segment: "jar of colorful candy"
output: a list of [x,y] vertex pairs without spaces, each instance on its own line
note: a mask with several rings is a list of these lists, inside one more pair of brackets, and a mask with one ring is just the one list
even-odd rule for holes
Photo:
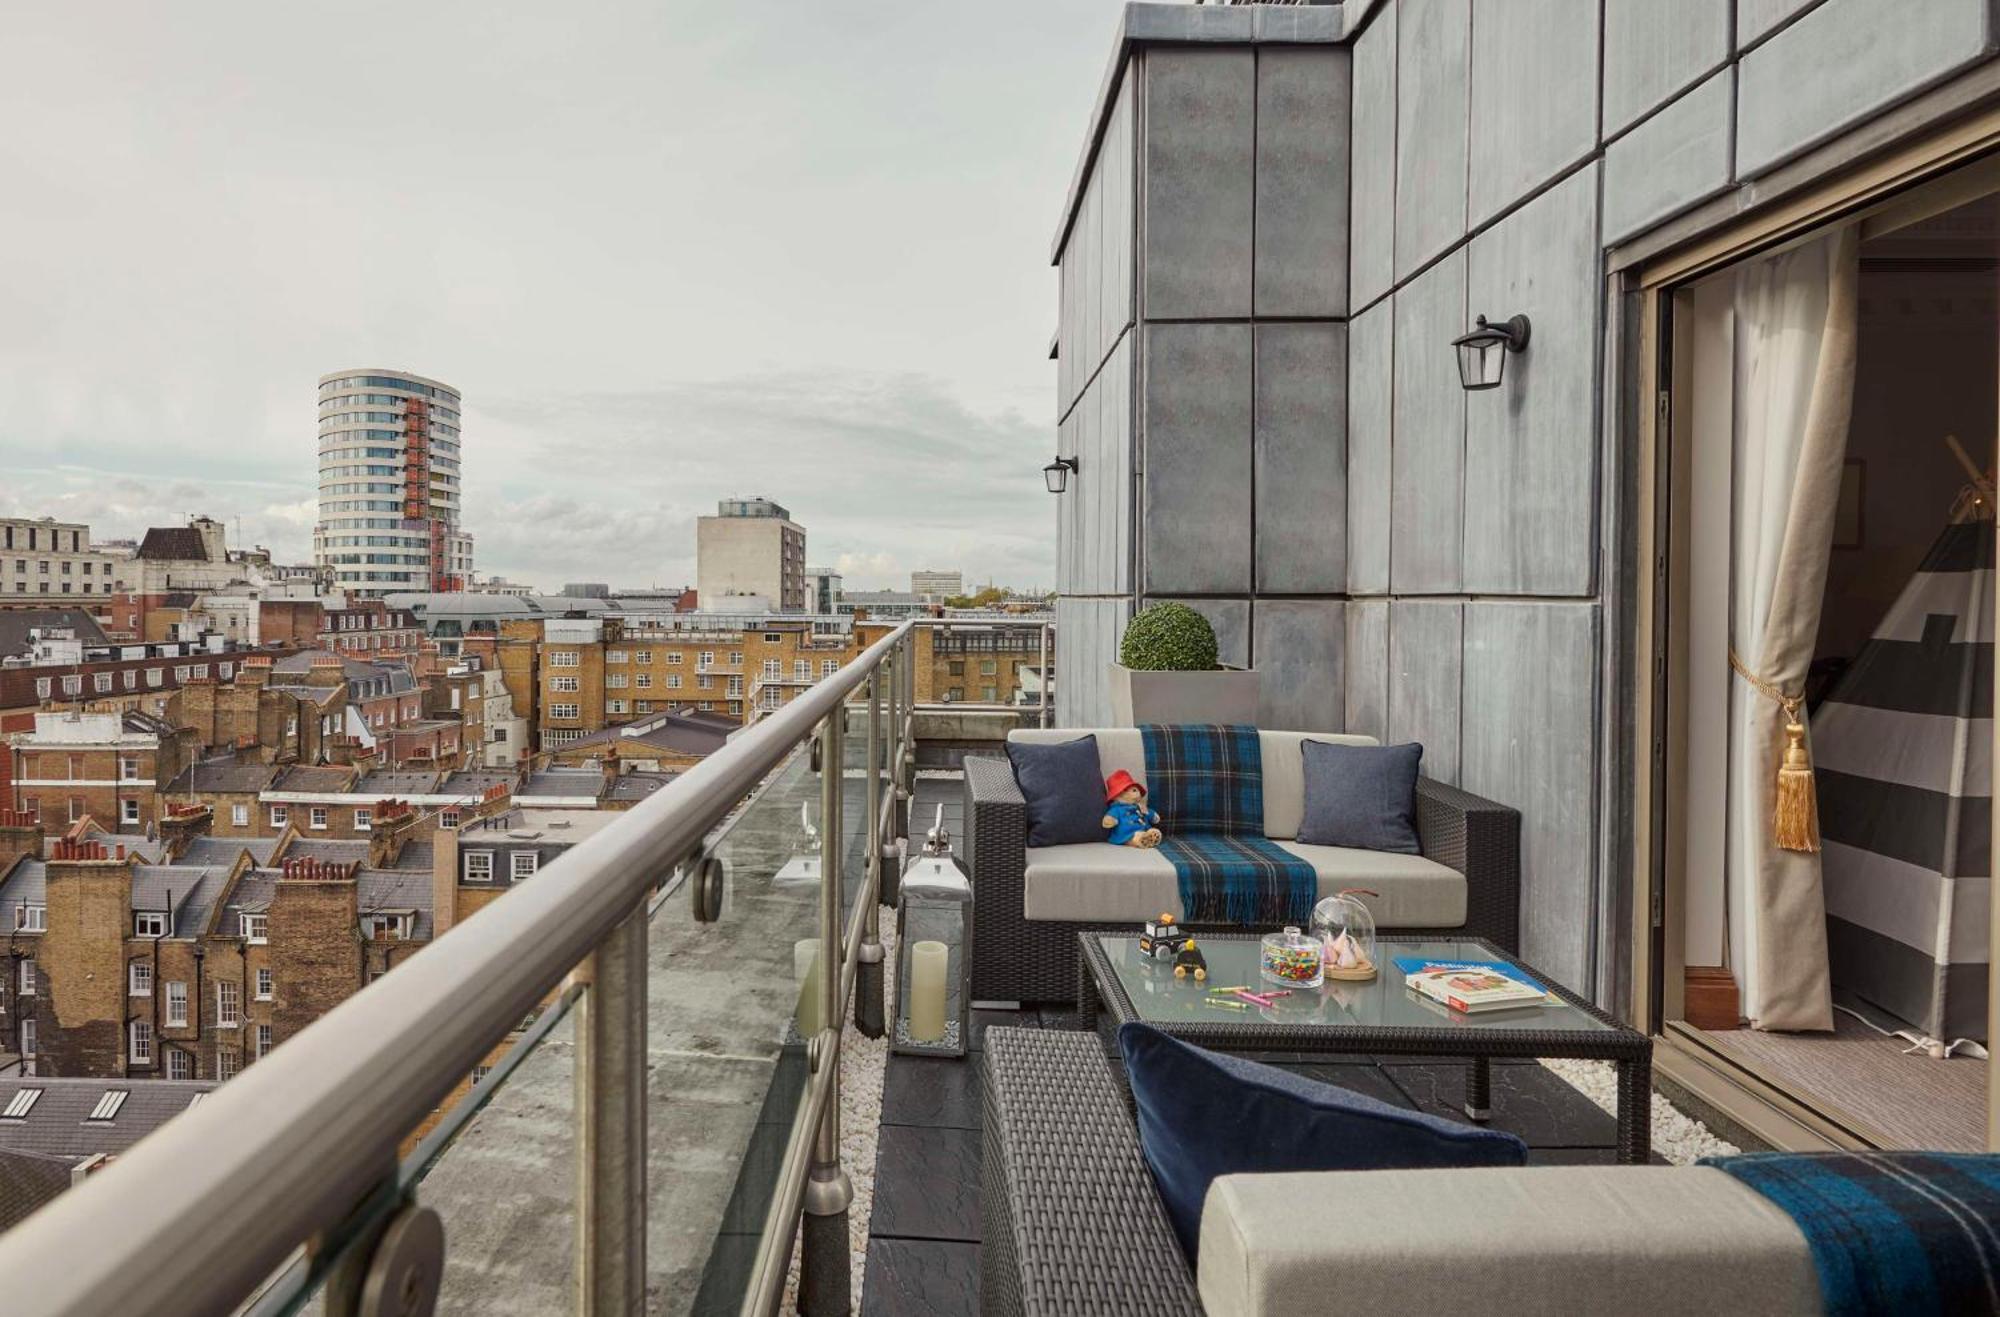
[[1323,981],[1322,966],[1322,944],[1316,939],[1303,935],[1297,926],[1288,926],[1280,932],[1263,936],[1261,947],[1261,974],[1266,979],[1298,987],[1319,987]]

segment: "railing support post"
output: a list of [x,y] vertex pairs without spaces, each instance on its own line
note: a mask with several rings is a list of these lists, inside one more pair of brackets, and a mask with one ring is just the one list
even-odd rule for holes
[[626,1314],[643,1310],[646,1290],[647,921],[643,902],[602,941],[583,966],[589,987],[580,1000],[582,1016],[576,1031],[575,1108],[577,1124],[576,1311],[586,1314]]
[[880,907],[884,887],[882,882],[881,789],[881,706],[879,673],[869,676],[865,756],[866,884],[861,941],[859,949],[854,1014],[857,1031],[867,1038],[881,1038],[884,1032],[884,949],[880,939]]
[[839,1090],[840,1042],[844,1016],[841,994],[844,964],[841,866],[843,853],[843,708],[837,708],[822,722],[822,797],[820,1001],[829,1004],[824,1014],[827,1024],[815,1049],[813,1082],[831,1088],[823,1120],[815,1135],[809,1177],[804,1191],[799,1307],[811,1317],[843,1316],[851,1311],[850,1245],[847,1218],[853,1187],[840,1161]]
[[905,740],[908,731],[909,705],[904,689],[904,679],[910,666],[907,657],[909,650],[906,642],[895,647],[886,661],[889,666],[888,696],[889,702],[888,769],[894,797],[892,827],[895,838],[908,837],[910,801],[903,770]]
[[1038,628],[1038,662],[1039,666],[1038,727],[1047,728],[1050,723],[1050,705],[1052,686],[1049,664],[1049,646],[1050,626],[1045,621]]

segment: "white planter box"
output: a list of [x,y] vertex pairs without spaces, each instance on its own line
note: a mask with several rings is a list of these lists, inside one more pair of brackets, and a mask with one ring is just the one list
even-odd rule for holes
[[1209,671],[1166,671],[1132,670],[1114,662],[1108,666],[1113,726],[1136,726],[1149,723],[1172,724],[1258,724],[1261,689],[1260,674],[1255,670],[1226,667]]

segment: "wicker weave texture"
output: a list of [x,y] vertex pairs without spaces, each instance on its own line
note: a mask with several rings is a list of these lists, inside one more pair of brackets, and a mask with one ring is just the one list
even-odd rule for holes
[[[963,766],[965,857],[974,888],[976,937],[973,962],[973,997],[978,1000],[1040,1003],[1071,1000],[1078,982],[1077,933],[1087,931],[1132,931],[1131,927],[1025,919],[1024,902],[1027,825],[1026,806],[1007,759],[967,756]],[[1477,936],[1511,952],[1518,942],[1520,874],[1518,812],[1453,787],[1419,778],[1416,804],[1422,853],[1466,876],[1467,920],[1455,929],[1381,929],[1382,936]],[[1184,926],[1196,936],[1238,930],[1239,926],[1201,924]]]
[[985,1313],[1049,1315],[1124,1314],[1147,1317],[1200,1313],[1194,1283],[1144,1163],[1134,1125],[1093,1035],[1077,1031],[993,1029],[985,1037],[982,1188],[981,1309]]

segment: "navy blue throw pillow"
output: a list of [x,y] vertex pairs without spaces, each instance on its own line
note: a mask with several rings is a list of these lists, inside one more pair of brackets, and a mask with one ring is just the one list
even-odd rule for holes
[[1106,834],[1100,823],[1105,813],[1104,786],[1094,734],[1055,744],[1006,743],[1006,750],[1025,802],[1028,821],[1028,846],[1032,848],[1074,843],[1101,842]]
[[1204,1201],[1212,1180],[1221,1175],[1313,1171],[1521,1166],[1527,1150],[1521,1139],[1400,1107],[1278,1068],[1194,1047],[1145,1024],[1127,1023],[1117,1034],[1135,1101],[1141,1148],[1184,1253],[1195,1262]]
[[1415,822],[1415,789],[1423,747],[1416,743],[1387,746],[1360,746],[1307,740],[1303,743],[1304,811],[1297,838],[1301,843],[1410,854],[1421,853]]

